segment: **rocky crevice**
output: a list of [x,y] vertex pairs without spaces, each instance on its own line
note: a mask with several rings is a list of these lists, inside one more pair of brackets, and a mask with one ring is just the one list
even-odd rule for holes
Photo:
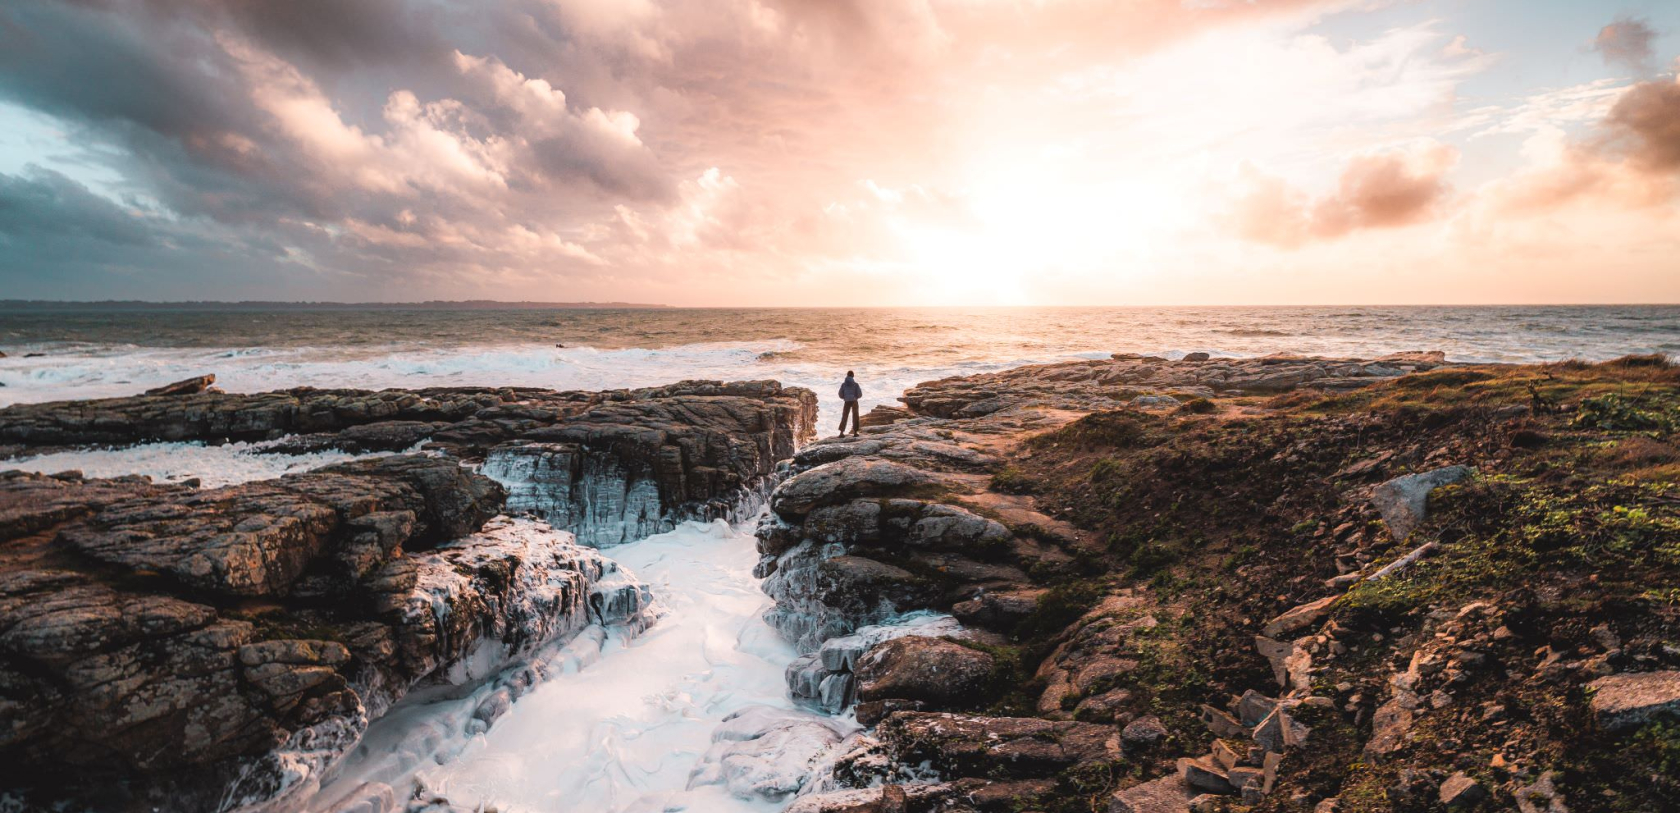
[[[494,697],[474,719],[485,726],[539,675],[510,676],[505,668],[593,628],[638,628],[650,622],[648,592],[566,530],[600,546],[669,528],[682,519],[727,516],[770,484],[777,466],[812,429],[815,398],[770,382],[686,382],[669,387],[595,393],[473,389],[368,392],[301,390],[245,396],[207,391],[100,401],[14,406],[0,412],[0,454],[77,444],[185,440],[275,439],[272,449],[405,449],[429,437],[428,454],[393,455],[215,490],[129,477],[97,480],[0,471],[0,745],[6,785],[31,802],[70,801],[100,809],[292,810],[300,807],[377,720],[417,687],[477,687]],[[565,481],[509,480],[526,498],[568,508],[550,512],[514,501],[499,483],[462,465],[491,456],[518,458],[528,446],[569,459]],[[538,521],[492,519],[505,511],[548,514],[557,531]]]

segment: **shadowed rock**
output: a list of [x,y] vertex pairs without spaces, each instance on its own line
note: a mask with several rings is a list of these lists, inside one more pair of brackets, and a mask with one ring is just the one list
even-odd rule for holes
[[144,396],[164,396],[187,395],[204,392],[212,386],[216,379],[214,374],[208,374],[172,383],[146,391]]
[[1078,765],[1116,760],[1121,756],[1117,731],[1112,726],[1031,718],[1001,717],[925,712],[897,712],[883,719],[876,732],[881,751],[891,763],[908,766],[925,762],[943,776],[983,776],[996,779],[1048,777]]

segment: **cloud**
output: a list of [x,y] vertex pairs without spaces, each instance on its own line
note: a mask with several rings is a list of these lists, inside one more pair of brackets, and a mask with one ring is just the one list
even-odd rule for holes
[[1445,176],[1458,162],[1458,150],[1431,140],[1400,149],[1356,155],[1345,164],[1334,191],[1316,200],[1284,181],[1245,166],[1243,181],[1245,189],[1229,219],[1238,235],[1247,240],[1291,248],[1312,242],[1337,239],[1359,230],[1395,228],[1426,222],[1441,214],[1452,192]]
[[[71,297],[101,299],[142,295],[164,283],[176,298],[237,297],[248,294],[300,298],[317,279],[317,272],[291,255],[284,246],[262,233],[223,229],[177,218],[133,202],[121,203],[101,196],[64,174],[32,165],[16,175],[0,173],[0,287],[10,296],[26,298]],[[240,274],[229,274],[233,263],[238,263]]]
[[233,24],[260,43],[279,54],[305,60],[311,64],[343,68],[385,62],[411,64],[446,59],[453,50],[442,35],[451,22],[439,7],[400,0],[242,0],[231,3],[194,4],[198,13],[226,12]]
[[1653,58],[1652,44],[1657,35],[1648,23],[1639,19],[1623,17],[1604,27],[1595,38],[1591,47],[1600,54],[1608,65],[1618,65],[1642,72],[1649,68]]
[[1523,145],[1528,164],[1508,178],[1492,181],[1481,194],[1496,213],[1524,216],[1542,215],[1563,207],[1578,205],[1637,209],[1671,204],[1680,192],[1680,80],[1662,79],[1635,84],[1623,89],[1589,132],[1573,138],[1557,127],[1542,127]]
[[85,240],[114,247],[144,247],[158,244],[158,223],[149,223],[144,213],[124,209],[59,173],[32,166],[24,176],[0,175],[0,238],[14,247],[41,235]]
[[[759,268],[771,276],[854,257],[881,258],[898,238],[893,218],[952,222],[954,194],[929,192],[956,170],[952,127],[968,124],[979,102],[967,88],[992,87],[1014,96],[1096,63],[1123,63],[1221,27],[1313,18],[1351,0],[984,2],[925,0],[514,0],[504,3],[302,0],[76,0],[0,5],[0,100],[53,116],[79,160],[116,178],[97,193],[60,175],[13,177],[9,241],[38,258],[64,248],[38,212],[65,217],[64,223],[220,258],[253,252],[223,273],[236,281],[246,267],[361,291],[405,281],[470,290],[485,280],[591,280],[604,273],[674,279],[702,267]],[[860,176],[906,193],[895,205],[858,196]],[[145,204],[127,211],[109,201],[123,196]],[[136,273],[168,274],[135,259]]]
[[1669,173],[1680,171],[1680,80],[1644,82],[1634,86],[1618,100],[1606,119],[1606,125],[1611,132],[1612,148],[1622,150],[1635,165],[1652,172]]
[[[41,113],[65,141],[38,159],[73,175],[7,175],[9,247],[11,278],[71,292],[70,269],[140,296],[299,290],[308,298],[493,296],[785,302],[852,286],[834,284],[858,273],[910,290],[935,261],[954,267],[982,261],[1002,280],[1054,268],[1095,278],[1122,263],[1171,267],[1252,242],[1356,246],[1353,235],[1386,233],[1443,218],[1466,199],[1446,182],[1458,153],[1434,140],[1442,131],[1535,138],[1534,169],[1568,165],[1541,184],[1552,197],[1633,192],[1633,180],[1672,176],[1667,94],[1607,81],[1523,114],[1490,103],[1466,116],[1455,107],[1461,84],[1502,60],[1426,21],[1348,40],[1312,26],[1327,15],[1368,11],[1371,0],[779,0],[357,0],[31,0],[0,4],[0,105]],[[1194,241],[1232,190],[1204,187],[1245,160],[1269,171],[1247,170],[1217,248]],[[1536,135],[1566,112],[1594,137],[1558,138],[1544,155]]]

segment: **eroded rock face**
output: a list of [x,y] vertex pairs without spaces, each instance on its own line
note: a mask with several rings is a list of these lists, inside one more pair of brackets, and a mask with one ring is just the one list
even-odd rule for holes
[[637,391],[635,399],[603,402],[487,449],[483,472],[509,488],[509,510],[528,512],[574,531],[585,545],[607,547],[669,530],[682,520],[747,519],[743,493],[766,491],[778,462],[793,456],[797,443],[810,435],[815,412],[814,396],[803,390],[784,390],[770,381]]
[[[38,787],[85,778],[142,778],[135,799],[98,799],[101,807],[145,806],[146,793],[160,793],[176,801],[224,797],[270,806],[303,798],[325,770],[353,746],[369,722],[419,682],[467,683],[545,643],[568,637],[589,624],[644,624],[648,593],[567,534],[527,521],[498,520],[478,531],[499,502],[500,488],[446,459],[415,457],[366,461],[257,484],[204,491],[181,486],[11,474],[6,479],[6,567],[0,571],[0,708],[8,712],[0,743],[11,787]],[[87,498],[79,515],[55,507]],[[37,511],[18,509],[19,494]]]
[[792,455],[796,444],[814,433],[815,396],[805,389],[783,387],[775,381],[718,382],[698,380],[651,388],[592,392],[513,388],[431,388],[416,390],[297,389],[245,394],[218,391],[14,405],[0,409],[0,447],[30,448],[141,443],[149,441],[276,441],[273,450],[294,453],[329,448],[353,451],[401,451],[429,438],[435,446],[463,459],[479,459],[494,445],[520,439],[554,442],[625,443],[658,456],[675,454],[687,481],[691,496],[709,487],[708,478],[729,476],[728,470],[754,466],[753,453],[767,458],[766,467]]
[[966,634],[960,623],[948,616],[926,615],[907,619],[897,624],[868,626],[847,635],[826,639],[818,650],[795,659],[786,669],[790,695],[797,701],[836,715],[851,706],[856,698],[857,681],[856,668],[861,657],[879,644],[903,636],[955,637]]
[[104,399],[14,405],[0,410],[0,443],[40,446],[135,443],[152,440],[171,441],[266,440],[294,434],[335,432],[353,426],[391,420],[456,422],[497,404],[514,391],[487,389],[442,389],[412,392],[406,391],[323,390],[302,388],[258,394],[234,394],[208,391]]
[[[1026,583],[1026,575],[1017,568],[994,561],[1008,551],[1014,536],[1001,524],[960,507],[927,500],[856,495],[914,493],[889,484],[899,481],[926,485],[932,478],[898,464],[843,460],[795,475],[772,497],[772,512],[759,527],[760,576],[767,577],[763,589],[778,601],[766,619],[807,652],[826,639],[918,609],[944,609],[985,589],[1006,590]],[[861,474],[863,482],[847,480],[850,474]]]
[[179,488],[166,495],[148,491],[101,507],[84,520],[60,532],[62,543],[93,559],[134,570],[165,573],[190,588],[227,596],[272,597],[288,594],[307,568],[319,561],[319,578],[347,588],[366,574],[369,565],[388,556],[398,545],[428,545],[472,531],[501,509],[502,491],[494,482],[467,473],[451,459],[399,456],[356,462],[268,481],[210,490]]

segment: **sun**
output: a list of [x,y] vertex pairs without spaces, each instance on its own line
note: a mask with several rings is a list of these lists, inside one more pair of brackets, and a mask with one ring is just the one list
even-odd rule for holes
[[1011,167],[991,167],[962,192],[963,217],[936,222],[904,220],[894,227],[907,251],[906,266],[917,281],[916,297],[932,302],[983,305],[1035,304],[1035,284],[1047,275],[1077,276],[1102,275],[1107,279],[1166,247],[1185,203],[1184,190],[1161,184],[1149,177],[1080,177],[1073,165],[1019,163]]

